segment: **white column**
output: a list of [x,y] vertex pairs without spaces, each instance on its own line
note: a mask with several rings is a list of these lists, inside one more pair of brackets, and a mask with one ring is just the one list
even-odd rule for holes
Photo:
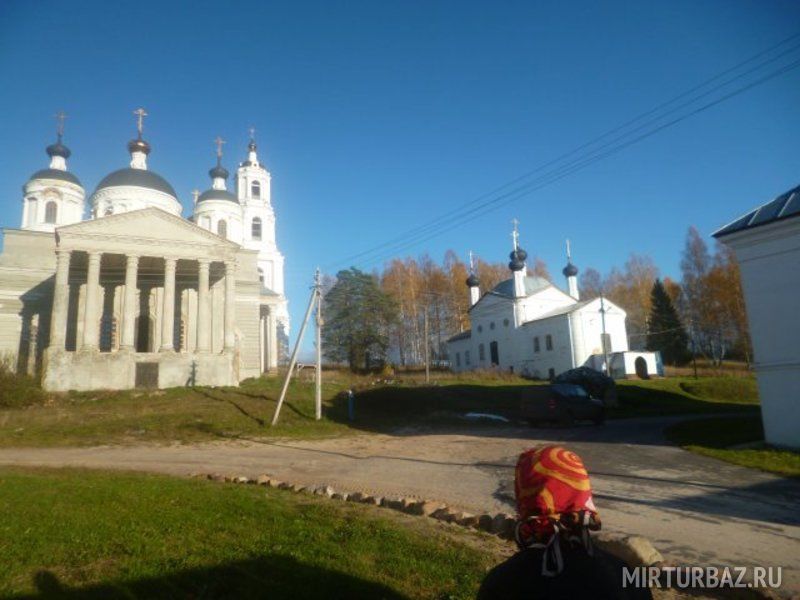
[[209,272],[210,262],[206,259],[202,259],[198,261],[199,270],[198,281],[197,338],[197,352],[210,352],[211,348],[210,313],[209,304],[210,300],[209,293]]
[[133,351],[134,347],[137,296],[136,298],[137,282],[137,277],[139,257],[135,255],[127,255],[126,260],[125,284],[123,303],[122,336],[119,349]]
[[266,351],[265,347],[266,341],[266,318],[262,315],[259,319],[259,355],[260,359],[259,364],[259,372],[263,372],[267,370],[265,363],[266,357]]
[[178,262],[173,258],[165,258],[165,269],[163,299],[161,322],[162,326],[160,351],[171,351],[175,348],[173,344],[174,336],[175,298],[176,263]]
[[23,201],[23,205],[22,228],[27,227],[28,222],[29,208],[30,200],[26,197]]
[[97,350],[99,339],[99,317],[98,313],[99,301],[99,290],[100,269],[102,254],[99,252],[90,252],[88,258],[87,284],[84,315],[83,346],[83,350]]
[[268,357],[268,369],[273,370],[277,368],[278,347],[277,338],[277,323],[275,313],[275,306],[270,307],[270,313],[268,317],[268,343],[267,347]]
[[225,290],[224,313],[224,342],[223,346],[225,351],[233,351],[235,343],[235,334],[234,330],[235,324],[235,261],[227,261],[225,264]]
[[51,320],[50,341],[50,347],[60,350],[65,350],[67,314],[68,309],[69,275],[69,271],[71,252],[67,250],[60,249],[56,251],[57,260]]

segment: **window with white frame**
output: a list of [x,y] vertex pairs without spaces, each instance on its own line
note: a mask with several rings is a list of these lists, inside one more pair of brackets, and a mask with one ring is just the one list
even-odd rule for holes
[[57,220],[57,215],[58,207],[56,202],[51,200],[52,201],[48,201],[45,207],[45,213],[44,222],[50,224],[55,224]]

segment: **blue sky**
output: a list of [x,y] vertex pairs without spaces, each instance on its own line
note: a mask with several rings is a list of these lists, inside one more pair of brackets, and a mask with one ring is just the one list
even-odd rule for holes
[[[343,267],[342,260],[456,208],[799,31],[800,5],[794,1],[691,1],[659,2],[201,2],[0,2],[0,140],[0,225],[17,227],[21,212],[21,186],[31,173],[47,164],[44,148],[54,137],[53,113],[62,108],[69,114],[65,140],[74,153],[69,165],[90,192],[105,174],[128,163],[125,145],[134,133],[133,108],[147,107],[146,138],[154,148],[148,165],[171,182],[188,210],[192,188],[206,189],[217,134],[228,140],[224,162],[229,168],[244,157],[248,125],[256,126],[261,156],[272,173],[279,245],[286,257],[287,292],[296,333],[315,266]],[[490,214],[403,252],[441,257],[449,247],[464,255],[471,249],[487,260],[506,260],[511,218],[519,218],[523,247],[546,260],[554,274],[563,266],[563,239],[572,238],[575,264],[606,271],[634,252],[651,255],[666,275],[676,274],[686,228],[694,223],[704,235],[800,181],[800,70],[794,70]],[[355,262],[370,270],[376,261]]]

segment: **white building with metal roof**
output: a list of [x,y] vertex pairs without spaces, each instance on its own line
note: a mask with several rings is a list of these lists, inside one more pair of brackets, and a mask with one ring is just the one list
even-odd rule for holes
[[734,250],[740,267],[742,284],[754,353],[765,438],[768,443],[799,448],[800,443],[800,324],[798,313],[798,299],[800,292],[800,185],[744,215],[717,231],[714,236]]

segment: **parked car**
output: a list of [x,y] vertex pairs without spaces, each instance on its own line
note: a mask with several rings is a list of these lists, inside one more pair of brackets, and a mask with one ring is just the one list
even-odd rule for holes
[[542,422],[555,422],[566,425],[570,425],[577,420],[589,420],[597,424],[603,423],[605,419],[605,406],[602,400],[592,397],[581,385],[564,383],[556,383],[545,386],[531,386],[524,391],[521,406],[521,413],[523,418],[532,425]]

